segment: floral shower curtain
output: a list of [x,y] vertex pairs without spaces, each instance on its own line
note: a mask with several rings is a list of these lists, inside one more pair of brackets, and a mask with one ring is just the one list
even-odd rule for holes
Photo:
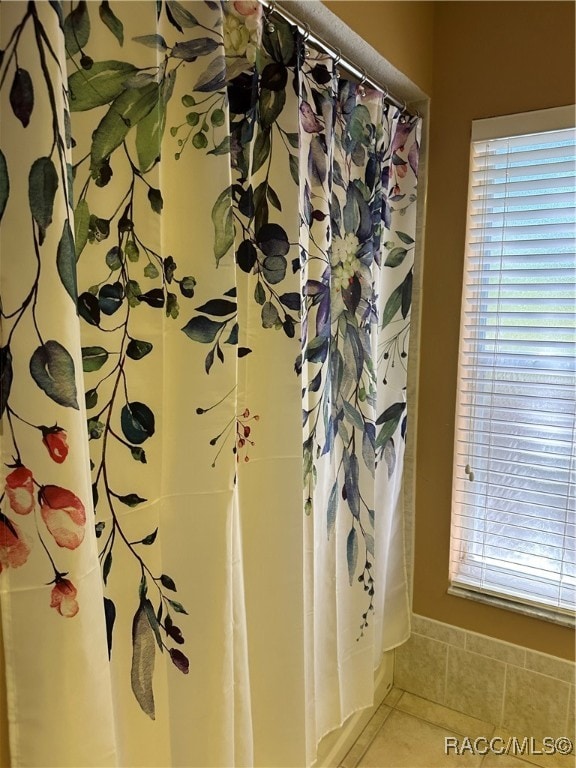
[[338,76],[333,59],[308,47],[296,29],[275,15],[266,19],[258,2],[50,2],[3,2],[0,47],[0,213],[2,480],[0,523],[0,602],[5,658],[7,716],[13,765],[272,766],[310,765],[319,739],[357,709],[372,704],[374,675],[383,651],[407,639],[408,611],[400,495],[406,423],[405,393],[414,243],[419,127],[378,93]]

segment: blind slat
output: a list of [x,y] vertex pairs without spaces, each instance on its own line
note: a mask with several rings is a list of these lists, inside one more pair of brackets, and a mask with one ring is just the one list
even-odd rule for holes
[[535,179],[564,178],[573,179],[575,175],[573,160],[568,159],[546,164],[536,164],[517,167],[510,165],[504,167],[484,169],[481,164],[476,167],[472,174],[472,186],[482,186],[497,183],[507,184],[522,181],[531,181]]
[[514,474],[525,476],[532,479],[537,478],[551,479],[561,481],[565,481],[570,469],[570,456],[565,456],[563,463],[558,456],[550,458],[548,464],[544,463],[541,457],[524,451],[513,452],[492,446],[480,446],[474,443],[470,444],[462,441],[458,445],[456,453],[456,465],[462,471],[469,462],[473,467],[485,465],[486,461],[490,459],[497,471],[510,471],[510,463],[514,458]]
[[527,262],[526,255],[512,248],[507,249],[505,253],[501,251],[492,253],[490,247],[483,249],[477,244],[471,244],[469,248],[471,265],[476,269],[481,263],[487,271],[501,268],[506,271],[517,269],[524,271],[529,267],[535,270],[549,269],[550,267],[557,268],[569,269],[574,260],[574,247],[572,241],[568,240],[565,245],[555,250],[544,247],[533,247],[530,254],[531,261]]
[[553,193],[563,191],[569,194],[574,191],[576,184],[573,176],[558,176],[560,177],[546,179],[544,184],[541,179],[521,180],[516,180],[505,185],[500,182],[499,183],[487,181],[485,185],[478,184],[471,187],[471,199],[476,199],[479,195],[488,196],[492,195],[500,197],[514,196],[522,194],[540,194],[549,192]]
[[[508,433],[483,433],[479,431],[475,433],[475,439],[468,442],[476,448],[482,445],[489,447],[493,446],[511,450],[524,451],[530,451],[541,460],[546,456],[550,456],[556,459],[560,456],[570,456],[572,445],[570,441],[566,441],[559,443],[550,439],[544,441],[526,436],[512,435]],[[465,442],[464,436],[461,442]]]
[[477,193],[470,202],[468,212],[471,217],[485,215],[488,223],[492,217],[507,215],[513,218],[518,215],[539,211],[543,214],[541,218],[547,218],[547,214],[558,208],[569,212],[574,206],[574,193],[576,189],[576,184],[571,184],[567,186],[559,186],[550,189],[543,195],[535,193],[541,191],[541,188],[529,189],[514,188],[513,195],[502,194],[504,190],[495,188],[489,193],[485,189],[482,194]]
[[491,168],[504,166],[508,163],[512,165],[521,164],[525,166],[535,165],[560,160],[571,159],[573,163],[576,159],[573,146],[567,142],[545,147],[540,146],[529,148],[522,146],[516,151],[508,146],[505,151],[496,151],[492,148],[475,147],[474,152],[475,166],[481,168]]
[[547,219],[551,213],[558,209],[563,210],[562,219],[570,216],[575,206],[574,189],[568,192],[550,193],[546,195],[532,196],[520,195],[511,198],[506,196],[490,196],[473,199],[470,203],[469,214],[472,225],[477,226],[481,216],[486,217],[486,226],[492,226],[491,221],[495,221],[502,217],[513,221],[524,216],[526,219],[539,221]]

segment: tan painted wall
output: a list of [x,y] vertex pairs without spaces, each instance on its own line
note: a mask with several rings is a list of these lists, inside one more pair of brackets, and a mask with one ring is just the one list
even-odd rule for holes
[[429,95],[432,93],[432,73],[434,2],[382,0],[322,0],[329,9],[377,50],[397,69]]
[[533,110],[574,103],[574,51],[575,5],[571,2],[435,2],[435,22],[433,96],[431,108],[427,227],[425,245],[417,445],[414,610],[419,614],[566,658],[574,658],[574,631],[550,623],[447,595],[452,458],[459,321],[465,230],[470,124],[472,119]]

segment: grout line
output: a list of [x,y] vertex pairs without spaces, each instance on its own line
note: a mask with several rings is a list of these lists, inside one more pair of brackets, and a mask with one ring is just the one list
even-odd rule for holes
[[358,766],[360,762],[366,754],[374,742],[376,738],[382,730],[392,711],[392,708],[389,713],[386,714],[382,722],[376,730],[374,734],[359,757],[354,766]]
[[[371,746],[381,730],[394,708],[389,705],[385,705],[385,702],[383,701],[359,735],[354,743],[348,752],[341,761],[342,766],[346,763],[351,755],[354,759],[354,768],[356,768]],[[372,725],[374,728],[374,733],[357,758],[353,754],[357,747],[361,749],[358,743],[367,732]],[[379,725],[375,722],[378,717],[383,717]],[[389,711],[385,712],[381,707],[386,706]],[[351,765],[346,768],[352,768]]]
[[500,715],[498,723],[498,727],[502,728],[503,724],[505,708],[505,703],[507,695],[507,691],[509,670],[509,664],[505,663],[504,675],[503,688],[501,706],[500,711]]
[[[385,700],[384,700],[374,714],[372,718],[367,724],[348,753],[345,757],[342,762],[346,761],[347,757],[355,748],[360,740],[380,711],[385,706],[389,711],[383,713],[383,717],[382,721],[374,733],[372,737],[362,752],[354,762],[354,768],[357,768],[364,757],[374,742],[376,738],[381,732],[385,724],[401,699],[405,692],[403,689],[399,689],[401,693],[397,700],[396,704],[387,704]],[[391,688],[387,695],[389,695]]]
[[451,648],[450,644],[446,644],[447,646],[447,650],[445,660],[444,687],[442,693],[442,705],[445,705],[448,688],[448,672],[449,666],[450,648]]
[[571,711],[570,713],[571,693],[571,686],[569,686],[566,707],[566,712],[565,725],[563,733],[566,734],[569,732],[570,721],[570,717]]
[[398,697],[396,702],[393,708],[396,709],[398,709],[398,707],[403,698],[406,693],[407,692],[403,689],[399,689],[402,691],[400,696]]
[[527,668],[527,649],[525,648],[523,648],[522,659],[522,668],[528,669]]
[[404,691],[402,696],[400,697],[396,706],[402,714],[404,714],[440,728],[445,728],[456,732],[463,736],[470,735],[465,733],[460,733],[458,728],[450,727],[443,723],[441,723],[436,720],[428,719],[421,715],[417,715],[412,712],[400,708],[400,704],[405,693],[417,699],[424,701],[458,715],[468,718],[472,720],[476,720],[485,725],[491,730],[491,736],[493,736],[498,726],[493,722],[462,711],[437,702],[414,693],[408,691]]
[[[461,736],[469,736],[470,734],[462,732],[456,727],[450,727],[445,724],[421,715],[417,715],[412,712],[409,712],[405,710],[399,710],[403,714],[436,727],[448,730],[456,733]],[[493,723],[488,721],[484,721],[480,718],[468,714],[460,711],[418,696],[415,694],[410,694],[416,697],[454,713],[474,720],[478,720],[488,726],[491,731],[491,736],[494,735],[497,726]]]

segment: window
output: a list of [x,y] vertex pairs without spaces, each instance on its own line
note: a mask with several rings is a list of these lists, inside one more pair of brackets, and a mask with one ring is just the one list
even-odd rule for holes
[[575,555],[576,285],[575,228],[576,135],[573,106],[473,122],[466,250],[461,329],[453,479],[450,592],[499,602],[570,624],[576,598],[576,559]]

